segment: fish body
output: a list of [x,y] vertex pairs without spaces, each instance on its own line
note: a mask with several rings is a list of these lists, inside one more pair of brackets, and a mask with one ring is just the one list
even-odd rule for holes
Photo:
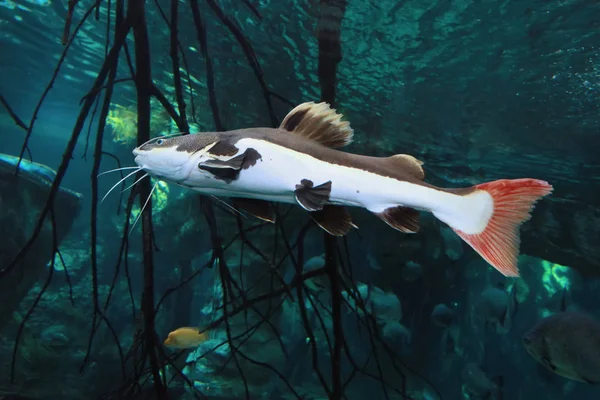
[[454,317],[453,310],[445,304],[437,304],[433,309],[431,317],[433,322],[437,325],[446,328],[450,326]]
[[600,321],[582,313],[566,311],[544,318],[533,327],[523,338],[524,346],[533,358],[554,373],[569,379],[589,383],[600,383]]
[[[488,376],[476,363],[471,362],[466,365],[461,372],[463,383],[463,393],[467,394],[469,398],[490,399],[498,399],[501,395],[502,385],[502,379],[496,379],[492,380]],[[498,380],[498,383],[494,382]]]
[[[342,152],[279,129],[269,128],[252,128],[216,133],[214,138],[237,148],[233,154],[222,158],[234,158],[254,149],[260,155],[252,166],[243,167],[235,179],[229,179],[226,173],[219,177],[210,172],[210,166],[202,173],[190,173],[177,183],[204,194],[218,196],[248,198],[293,204],[297,204],[296,188],[304,179],[316,186],[329,182],[333,183],[326,204],[363,207],[373,212],[381,212],[398,204],[430,210],[434,209],[440,213],[450,212],[451,205],[446,203],[461,200],[457,196],[420,184],[415,184],[416,179],[403,172],[401,160],[394,169],[394,159],[371,157]],[[205,152],[197,152],[192,167],[211,160],[210,149]],[[181,139],[200,139],[190,135]],[[372,171],[359,167],[370,165]],[[136,154],[142,162],[143,157],[141,152]],[[466,231],[470,231],[466,224],[461,225]]]
[[506,291],[496,287],[491,287],[486,289],[482,292],[478,301],[476,304],[476,312],[487,322],[504,326],[509,309],[509,297]]
[[423,273],[423,267],[418,263],[413,261],[409,261],[404,264],[401,270],[401,275],[403,279],[409,282],[413,282],[422,277]]
[[198,347],[202,343],[208,339],[208,336],[206,332],[200,332],[199,328],[185,327],[181,327],[169,333],[168,337],[164,341],[165,346],[176,349],[185,349]]
[[233,198],[234,206],[267,221],[275,221],[268,202],[298,204],[309,212],[318,225],[331,234],[342,236],[355,226],[345,207],[362,207],[372,212],[393,228],[405,233],[417,233],[419,210],[428,211],[447,224],[492,265],[507,276],[518,276],[516,261],[518,253],[518,228],[529,216],[533,203],[553,189],[547,182],[532,179],[502,180],[461,189],[443,189],[424,182],[423,163],[409,155],[399,154],[388,157],[373,157],[345,152],[337,149],[351,142],[353,131],[326,103],[303,103],[287,115],[279,128],[252,128],[221,132],[210,132],[173,137],[156,138],[133,150],[136,164],[148,174],[183,186],[207,195]]

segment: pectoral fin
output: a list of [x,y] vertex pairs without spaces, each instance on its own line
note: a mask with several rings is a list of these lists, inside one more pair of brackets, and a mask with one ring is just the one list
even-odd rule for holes
[[329,199],[332,182],[328,181],[315,187],[314,184],[311,180],[306,179],[302,179],[301,183],[296,185],[295,196],[298,204],[306,210],[310,212],[322,210]]
[[206,171],[212,174],[215,179],[222,180],[229,183],[237,179],[239,174],[239,169],[236,169],[233,167],[225,165],[222,161],[216,160],[212,160],[207,162],[199,163],[198,168],[202,170]]
[[255,149],[249,148],[242,153],[236,156],[229,158],[221,157],[208,159],[199,163],[197,168],[210,172],[217,179],[223,180],[229,183],[230,182],[237,179],[241,170],[247,169],[256,164],[257,161],[261,159],[261,156]]

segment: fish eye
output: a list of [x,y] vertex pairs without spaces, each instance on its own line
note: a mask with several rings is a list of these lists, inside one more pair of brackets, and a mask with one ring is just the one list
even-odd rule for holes
[[164,140],[162,139],[158,139],[155,143],[158,145],[160,145],[164,144]]

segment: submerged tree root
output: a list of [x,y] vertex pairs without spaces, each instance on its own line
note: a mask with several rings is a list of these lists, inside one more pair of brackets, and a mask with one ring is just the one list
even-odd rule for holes
[[[246,228],[239,215],[234,215],[237,234],[227,243],[220,237],[214,205],[210,198],[200,197],[201,208],[206,220],[212,247],[212,256],[204,266],[181,277],[179,284],[168,289],[155,300],[155,273],[154,254],[157,249],[154,237],[150,180],[142,180],[134,188],[127,201],[121,240],[110,288],[104,304],[100,304],[98,288],[98,174],[103,156],[115,157],[103,150],[104,131],[115,84],[135,84],[137,100],[137,144],[150,140],[150,98],[155,97],[183,134],[189,133],[189,119],[196,120],[190,76],[181,41],[178,1],[171,2],[169,19],[156,0],[155,5],[170,33],[169,48],[176,105],[172,104],[154,82],[150,64],[150,42],[146,20],[147,2],[139,0],[116,0],[114,21],[107,19],[106,56],[93,85],[82,99],[81,108],[45,205],[31,238],[13,261],[0,272],[0,280],[21,262],[37,238],[48,215],[53,220],[52,209],[57,192],[72,159],[76,144],[93,107],[101,106],[93,146],[93,167],[91,173],[90,265],[92,302],[90,333],[82,371],[91,357],[95,336],[103,322],[109,329],[120,359],[123,382],[102,398],[145,398],[145,387],[151,384],[155,399],[168,399],[170,383],[166,377],[167,365],[197,398],[207,398],[175,364],[182,353],[167,354],[157,336],[155,323],[164,301],[183,287],[187,289],[202,272],[212,268],[222,288],[220,315],[205,329],[210,330],[223,329],[226,337],[219,346],[229,346],[230,354],[225,364],[234,364],[244,385],[244,398],[252,399],[252,384],[243,365],[249,364],[258,369],[264,369],[279,379],[292,397],[302,399],[303,395],[279,367],[248,354],[244,346],[260,328],[273,335],[278,348],[286,359],[290,357],[277,326],[273,322],[285,301],[290,301],[300,314],[313,369],[324,393],[331,399],[340,400],[348,397],[347,388],[353,380],[362,375],[379,382],[386,400],[393,394],[407,399],[405,371],[411,371],[380,337],[375,319],[369,315],[351,274],[352,269],[346,242],[343,248],[333,236],[324,235],[325,267],[305,271],[305,238],[314,224],[311,220],[292,239],[285,230],[286,213],[277,212],[277,223],[273,231],[273,254],[271,258],[249,235],[268,228],[263,222]],[[319,79],[321,86],[321,100],[335,105],[337,63],[341,60],[340,28],[347,3],[343,0],[321,0],[321,9],[337,8],[337,26],[332,26],[331,18],[322,15],[319,24]],[[272,102],[272,97],[292,106],[294,104],[270,89],[250,41],[215,0],[205,0],[207,6],[235,39],[260,86],[272,127],[279,124]],[[77,1],[70,1],[65,29],[65,48],[28,126],[15,114],[1,95],[0,100],[18,126],[27,131],[21,153],[21,158],[28,148],[37,114],[60,71],[69,49],[89,15],[95,10],[97,19],[103,2],[94,2],[70,35],[71,17]],[[198,0],[190,0],[189,5],[205,66],[209,102],[216,131],[225,130],[217,101],[214,64],[208,49],[210,37]],[[123,268],[127,280],[132,321],[137,329],[129,349],[122,348],[118,334],[106,315]],[[141,306],[137,311],[132,284],[133,277],[128,263],[130,218],[138,194],[141,208],[143,263]],[[344,332],[341,310],[354,307],[355,312],[366,316],[358,321],[368,332],[371,355],[364,365],[359,365]],[[243,280],[244,252],[248,250],[270,269],[264,274],[271,279],[269,291],[252,296],[256,283],[247,287]],[[306,282],[320,277],[328,279],[332,306],[325,305],[309,291]],[[15,342],[11,377],[16,375],[15,358],[23,328],[51,280],[53,267],[34,305],[24,317]],[[380,348],[385,349],[401,382],[387,382],[380,359]],[[240,278],[236,279],[226,261],[226,254],[234,244],[240,244],[239,264]],[[293,265],[295,274],[288,283],[279,270],[287,261]],[[183,61],[192,111],[188,114],[181,66]],[[247,326],[243,332],[234,332],[232,320],[244,316]],[[131,78],[117,79],[117,67],[124,60]],[[262,20],[261,13],[247,0],[241,3],[257,20]],[[135,65],[125,41],[132,31],[134,39]],[[329,355],[320,353],[317,341],[319,335],[323,336]],[[114,24],[113,45],[109,48],[109,24]],[[323,371],[323,360],[328,357],[330,375]],[[342,365],[346,361],[351,367],[351,373],[342,373]],[[355,307],[341,295],[343,291],[354,300]],[[374,359],[376,373],[365,364]],[[257,317],[257,321],[248,320],[249,313]],[[55,242],[52,259],[59,250]],[[260,308],[261,303],[269,305],[266,311]],[[332,320],[332,329],[327,328],[327,320]]]

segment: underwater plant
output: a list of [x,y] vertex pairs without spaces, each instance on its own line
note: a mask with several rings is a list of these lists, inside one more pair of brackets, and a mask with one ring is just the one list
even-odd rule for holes
[[116,143],[127,145],[134,143],[137,138],[137,115],[132,106],[126,107],[117,104],[116,103],[110,111],[109,111],[106,119],[107,123],[112,129],[112,133],[113,141]]

